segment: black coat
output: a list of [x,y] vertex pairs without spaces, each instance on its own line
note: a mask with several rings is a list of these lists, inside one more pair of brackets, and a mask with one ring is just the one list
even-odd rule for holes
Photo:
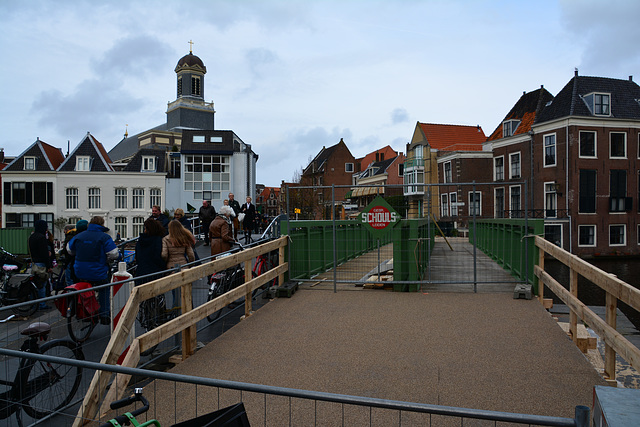
[[[162,248],[162,241],[163,237],[159,236],[151,236],[145,233],[141,233],[139,238],[136,244],[135,253],[137,264],[135,275],[137,277],[162,271],[166,269],[165,261],[161,258]],[[152,277],[140,281],[136,281],[136,285],[150,281],[155,279]]]
[[255,206],[254,204],[250,204],[248,207],[246,203],[241,205],[241,212],[245,214],[243,221],[243,229],[248,229],[252,230],[256,213]]

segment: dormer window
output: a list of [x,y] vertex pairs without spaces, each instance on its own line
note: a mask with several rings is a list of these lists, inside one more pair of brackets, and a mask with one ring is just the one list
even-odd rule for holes
[[25,157],[24,160],[24,170],[36,170],[36,157]]
[[91,169],[91,161],[90,156],[76,156],[76,166],[75,170],[78,171],[90,171]]
[[610,94],[604,93],[592,93],[587,95],[582,98],[588,107],[592,114],[602,116],[610,116]]
[[142,171],[145,172],[155,172],[156,170],[156,161],[155,156],[143,156],[142,159]]
[[503,123],[503,137],[509,137],[514,135],[521,121],[517,120],[508,120],[504,122]]
[[205,136],[203,135],[194,135],[193,138],[193,143],[204,143],[205,141]]

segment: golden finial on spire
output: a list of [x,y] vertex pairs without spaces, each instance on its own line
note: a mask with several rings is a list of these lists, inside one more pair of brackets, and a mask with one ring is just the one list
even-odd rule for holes
[[128,136],[128,124],[124,125],[126,126],[124,137],[127,138]]
[[190,54],[192,54],[192,48],[194,43],[190,40],[188,43],[190,44]]

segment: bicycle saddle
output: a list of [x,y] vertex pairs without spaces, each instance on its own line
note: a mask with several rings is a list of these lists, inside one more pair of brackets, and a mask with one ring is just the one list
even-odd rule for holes
[[16,265],[12,265],[6,264],[2,267],[4,271],[13,271],[18,270],[18,266]]
[[51,326],[44,322],[36,322],[31,324],[26,328],[20,332],[23,335],[34,337],[38,336],[39,337],[44,337],[49,334],[51,330]]

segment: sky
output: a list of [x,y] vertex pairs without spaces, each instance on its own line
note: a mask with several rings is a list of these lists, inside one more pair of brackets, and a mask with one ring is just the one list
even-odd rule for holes
[[204,87],[205,101],[215,103],[215,129],[233,131],[258,154],[257,183],[278,187],[282,180],[290,181],[322,150],[343,140],[356,158],[388,145],[404,153],[418,122],[481,126],[488,137],[523,93],[543,87],[555,95],[568,83],[577,67],[581,75],[640,80],[640,1],[634,0],[421,0],[297,0],[82,1],[0,0],[0,81],[7,83],[1,95],[0,118],[3,129],[0,144],[7,156],[19,155],[38,138],[65,151],[69,142],[72,150],[89,131],[110,151],[128,130],[130,136],[166,122],[167,103],[176,99],[176,64],[193,43],[193,53],[201,58],[207,68]]

